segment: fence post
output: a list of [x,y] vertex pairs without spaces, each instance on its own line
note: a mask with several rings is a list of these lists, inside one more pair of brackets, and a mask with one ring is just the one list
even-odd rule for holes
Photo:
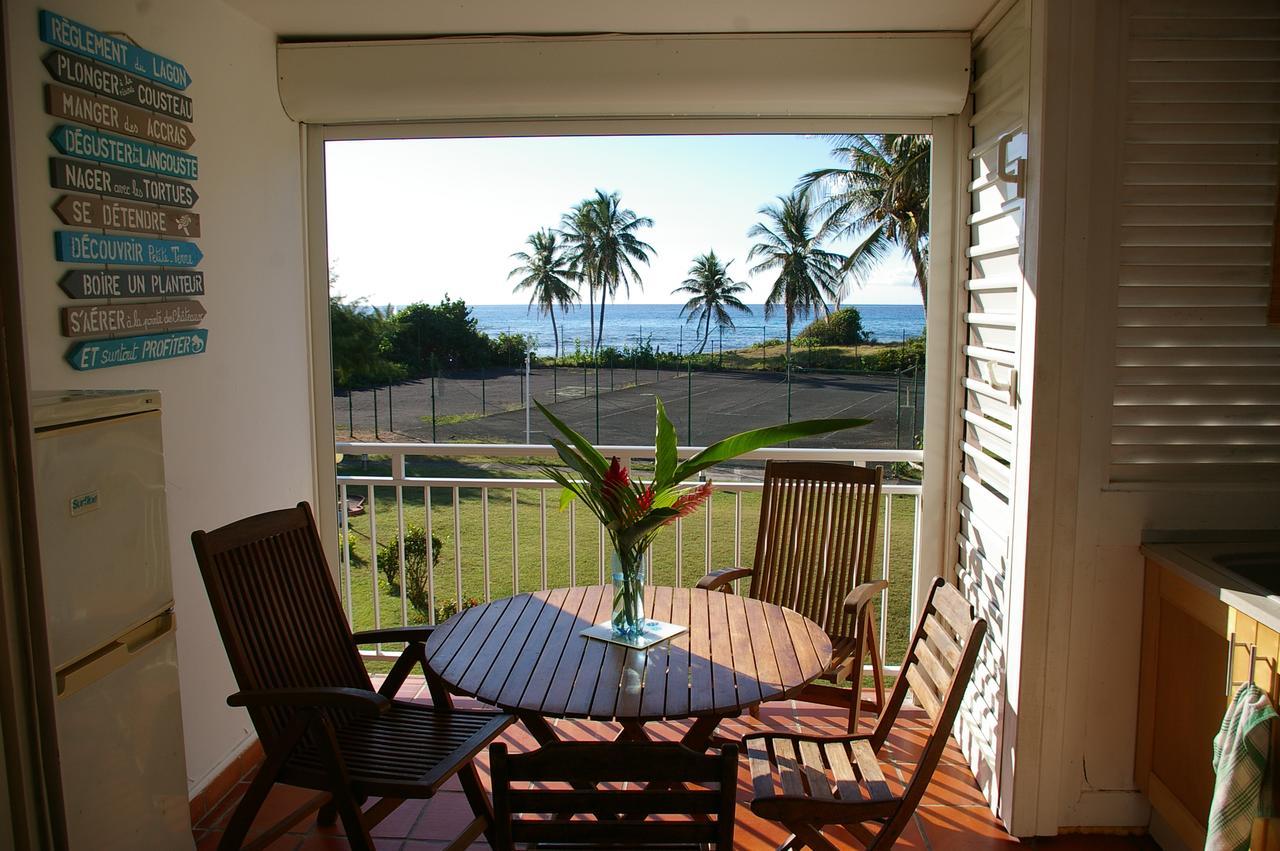
[[692,433],[692,363],[690,360],[687,364],[687,445],[693,446]]
[[600,425],[599,402],[599,370],[598,353],[595,358],[595,367],[594,371],[595,377],[595,439],[598,444],[600,441]]
[[552,369],[553,371],[553,403],[558,401],[558,370],[557,363],[553,361]]
[[719,328],[719,359],[718,368],[723,368],[723,328],[722,324]]
[[767,372],[767,326],[762,326],[762,348],[763,352],[762,357],[762,370]]
[[[786,367],[787,401],[787,422],[790,423],[792,419],[792,371],[791,360],[787,358]],[[787,444],[790,445],[790,440]]]
[[482,417],[487,415],[486,392],[486,366],[482,364],[480,368],[481,378]]
[[387,389],[388,403],[389,408],[388,417],[388,422],[389,432],[395,434],[394,425],[393,404],[392,385],[390,382]]
[[610,365],[609,371],[610,373],[610,391],[613,392],[614,388],[614,379],[615,357],[611,352]]
[[380,439],[378,419],[377,400],[377,389],[376,387],[372,389],[373,399],[373,408],[374,422],[375,440]]
[[660,351],[660,347],[654,349],[655,367],[655,383],[660,383],[660,369],[659,365]]
[[900,368],[895,372],[896,382],[895,407],[895,424],[896,448],[901,449],[902,447],[901,431],[902,391],[902,369]]
[[530,435],[531,431],[530,422],[530,405],[531,389],[529,384],[529,380],[531,363],[531,352],[526,352],[525,358],[524,381],[524,385],[526,389],[524,400],[526,418],[525,441],[526,445],[530,443]]
[[437,436],[436,395],[436,382],[437,364],[435,354],[431,354],[431,382],[430,387],[431,409],[432,440],[433,444],[438,442]]
[[353,411],[352,390],[348,387],[348,408],[349,430],[349,437],[354,439],[353,422]]

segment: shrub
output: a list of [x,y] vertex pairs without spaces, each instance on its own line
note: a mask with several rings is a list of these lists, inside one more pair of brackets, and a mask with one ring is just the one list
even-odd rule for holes
[[860,314],[856,308],[848,307],[833,312],[826,317],[817,319],[798,334],[796,340],[802,343],[825,346],[836,345],[855,345],[865,342],[866,336],[862,327]]
[[456,599],[447,600],[442,602],[436,606],[436,612],[435,624],[443,623],[446,620],[455,615],[460,611],[464,611],[480,604],[480,601],[474,597],[467,597],[463,599],[460,609]]
[[[429,579],[430,571],[437,564],[442,546],[441,540],[433,534],[431,538],[429,559],[425,529],[411,523],[406,529],[404,540],[405,580],[408,587],[408,601],[413,608],[425,621],[430,613]],[[398,541],[393,540],[379,546],[378,565],[386,580],[392,596],[400,596],[399,553]]]

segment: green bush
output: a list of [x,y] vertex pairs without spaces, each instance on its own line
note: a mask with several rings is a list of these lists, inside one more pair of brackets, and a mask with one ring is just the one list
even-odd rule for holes
[[796,337],[797,342],[821,346],[840,345],[857,345],[866,341],[866,336],[862,327],[860,314],[856,308],[848,307],[833,312],[827,316],[816,320],[800,332]]
[[[430,612],[429,578],[430,572],[438,563],[442,542],[436,535],[431,536],[429,561],[426,531],[420,526],[411,523],[406,529],[404,541],[405,580],[408,587],[408,602],[425,622]],[[400,597],[399,548],[397,540],[392,540],[379,546],[378,566],[386,580],[392,596]]]
[[447,600],[442,602],[436,606],[436,616],[435,623],[438,624],[442,623],[459,612],[480,605],[479,599],[472,597],[465,597],[462,601],[461,608],[459,608],[458,601],[454,599]]

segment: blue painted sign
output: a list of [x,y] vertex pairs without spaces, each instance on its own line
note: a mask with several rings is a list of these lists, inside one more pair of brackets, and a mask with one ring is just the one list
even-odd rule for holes
[[128,73],[113,70],[62,50],[52,50],[45,56],[44,63],[53,77],[66,84],[100,95],[188,122],[193,120],[192,99]]
[[198,179],[198,164],[195,156],[105,132],[60,123],[49,137],[60,153],[80,158],[168,176],[193,180]]
[[190,75],[182,64],[139,47],[125,40],[104,33],[61,15],[42,9],[39,14],[40,37],[42,41],[122,70],[138,74],[146,78],[179,90],[185,90],[191,83]]
[[194,242],[113,235],[74,231],[56,231],[55,236],[56,259],[63,262],[98,264],[103,265],[195,267],[202,260],[203,254]]
[[193,355],[203,352],[207,345],[208,329],[194,329],[185,331],[81,342],[71,347],[66,356],[72,367],[81,371],[138,363],[143,363]]

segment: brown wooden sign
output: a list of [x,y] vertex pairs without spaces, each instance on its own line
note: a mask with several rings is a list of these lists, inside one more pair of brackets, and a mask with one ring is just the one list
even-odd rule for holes
[[45,84],[46,111],[56,117],[116,132],[149,142],[185,150],[191,147],[195,138],[189,126],[183,122],[130,106],[99,98],[57,84]]
[[189,122],[193,120],[193,111],[191,98],[136,76],[61,50],[52,50],[45,56],[44,63],[53,77],[62,83],[136,106]]
[[53,208],[60,220],[66,224],[86,228],[99,228],[141,233],[189,237],[200,237],[200,215],[189,211],[170,210],[155,206],[81,195],[63,195]]
[[201,322],[206,312],[201,303],[192,299],[138,304],[73,306],[62,308],[62,332],[64,337],[100,337],[115,334],[141,334],[194,326]]

